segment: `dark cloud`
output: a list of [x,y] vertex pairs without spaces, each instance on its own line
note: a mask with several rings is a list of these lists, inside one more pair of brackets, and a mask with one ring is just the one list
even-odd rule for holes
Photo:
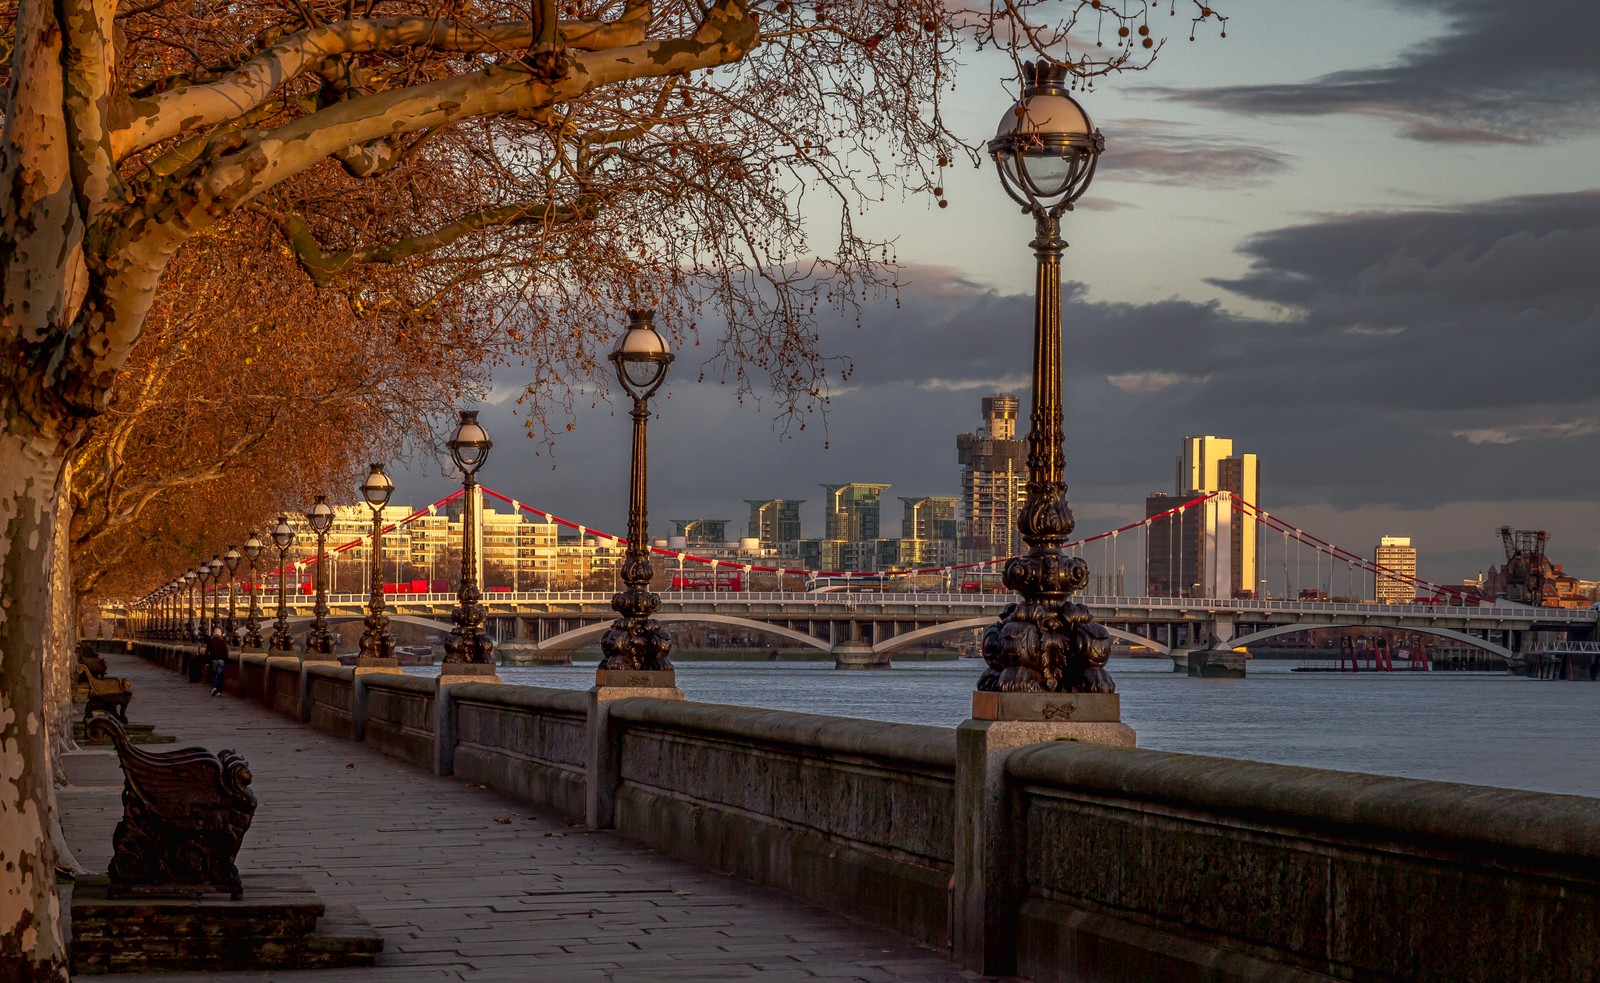
[[1157,120],[1137,119],[1121,121],[1105,136],[1116,152],[1103,156],[1096,176],[1132,181],[1188,187],[1238,188],[1261,185],[1287,167],[1284,155],[1266,148],[1213,136],[1200,135],[1199,128],[1189,124]]
[[[1247,242],[1250,270],[1218,285],[1279,312],[1275,317],[1243,317],[1218,302],[1099,303],[1079,284],[1066,284],[1064,312],[1069,481],[1084,531],[1139,515],[1146,492],[1170,489],[1179,437],[1205,433],[1233,437],[1236,449],[1261,455],[1264,506],[1289,516],[1346,516],[1318,534],[1357,536],[1344,544],[1365,551],[1376,532],[1405,535],[1406,528],[1368,529],[1372,516],[1413,516],[1451,507],[1470,517],[1455,543],[1433,535],[1430,548],[1477,557],[1468,573],[1495,561],[1492,525],[1545,522],[1523,516],[1543,501],[1590,501],[1600,481],[1600,279],[1600,191],[1496,201],[1455,210],[1351,215],[1265,233]],[[809,534],[820,532],[819,482],[889,481],[889,496],[957,493],[956,434],[979,424],[979,398],[1000,388],[1027,397],[1034,299],[987,289],[947,268],[908,269],[898,301],[871,305],[860,327],[846,321],[824,327],[825,348],[850,355],[856,369],[828,407],[780,440],[767,407],[732,400],[731,387],[694,383],[700,365],[693,349],[681,352],[650,432],[652,528],[664,536],[673,517],[746,518],[745,498],[802,497]],[[518,439],[509,401],[484,415],[498,442],[484,482],[540,506],[601,528],[620,528],[626,512],[627,417],[605,405],[579,412],[576,431],[558,436],[553,461]],[[1587,573],[1596,524],[1586,519],[1587,540],[1568,535],[1569,566]],[[418,501],[450,487],[441,478],[414,493]],[[896,530],[899,512],[886,508],[885,525]]]
[[1459,143],[1542,143],[1575,133],[1592,133],[1600,122],[1600,66],[1596,38],[1600,36],[1600,6],[1589,0],[1545,0],[1539,3],[1518,3],[1501,0],[1422,0],[1412,6],[1435,10],[1449,21],[1445,34],[1407,50],[1394,64],[1333,73],[1302,83],[1243,85],[1190,89],[1149,87],[1139,90],[1212,108],[1247,114],[1319,115],[1350,114],[1393,120],[1407,137],[1421,141]]

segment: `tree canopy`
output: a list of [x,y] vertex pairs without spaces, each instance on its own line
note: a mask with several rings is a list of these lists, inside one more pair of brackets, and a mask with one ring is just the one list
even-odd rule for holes
[[[26,979],[65,979],[47,832],[49,804],[37,652],[49,633],[58,526],[71,517],[68,461],[76,454],[86,486],[78,534],[107,534],[151,488],[268,440],[251,414],[301,414],[303,401],[371,384],[328,366],[291,378],[307,347],[365,346],[366,368],[395,357],[420,369],[455,337],[493,348],[485,323],[533,367],[531,397],[560,394],[596,375],[617,310],[652,305],[666,329],[703,345],[742,391],[770,387],[785,407],[802,407],[822,393],[816,318],[895,285],[892,247],[857,233],[860,206],[900,194],[939,194],[941,170],[978,152],[948,130],[940,103],[963,53],[986,46],[1066,64],[1078,79],[1143,67],[1161,48],[1151,15],[1177,12],[1177,0],[992,0],[987,5],[931,0],[596,0],[515,4],[461,0],[0,0],[0,355],[0,752],[0,966]],[[160,408],[181,393],[184,373],[216,375],[205,436]],[[821,197],[838,217],[827,243],[803,217]],[[229,293],[231,287],[285,298],[285,318]],[[1185,0],[1196,24],[1218,19],[1207,4]],[[240,304],[225,327],[203,307]],[[145,417],[138,445],[120,414]],[[251,270],[283,283],[241,283]],[[290,256],[302,283],[284,280]]]

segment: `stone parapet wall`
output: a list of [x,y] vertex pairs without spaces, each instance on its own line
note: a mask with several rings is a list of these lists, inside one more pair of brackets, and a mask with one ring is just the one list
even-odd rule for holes
[[354,670],[345,667],[316,665],[304,669],[308,676],[306,683],[308,692],[309,712],[308,722],[314,729],[339,737],[353,740],[357,735],[353,686]]
[[738,876],[778,887],[809,900],[940,947],[949,945],[949,889],[953,860],[955,738],[953,730],[775,711],[638,698],[619,701],[609,711],[620,742],[615,827],[625,835]]
[[367,674],[359,677],[360,685],[365,688],[365,741],[383,753],[428,768],[432,767],[434,756],[434,706],[436,685],[433,679],[396,674]]
[[1036,980],[1364,980],[1517,981],[1595,979],[1600,953],[1600,802],[1592,799],[1154,752],[1074,745],[1046,745],[1019,750],[1006,764],[1018,790],[1026,871],[1019,913],[1018,972]]
[[586,764],[587,696],[580,692],[475,683],[457,683],[446,688],[453,708],[456,739],[453,751],[453,773],[465,780],[486,785],[576,821],[584,819],[587,790]]

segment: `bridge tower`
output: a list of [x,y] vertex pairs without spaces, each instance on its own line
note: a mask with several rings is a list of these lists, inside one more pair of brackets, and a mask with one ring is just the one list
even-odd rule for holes
[[1203,505],[1204,558],[1200,596],[1215,599],[1232,598],[1233,511],[1233,493],[1226,491],[1217,491]]

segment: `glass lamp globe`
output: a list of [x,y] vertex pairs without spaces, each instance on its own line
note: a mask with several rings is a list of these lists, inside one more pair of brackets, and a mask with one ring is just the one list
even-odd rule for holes
[[455,433],[447,444],[454,462],[463,473],[469,475],[476,473],[486,461],[493,443],[477,420],[478,410],[461,410],[459,414],[459,422]]
[[295,539],[295,530],[288,524],[286,516],[280,515],[271,533],[271,537],[274,543],[278,548],[283,549],[291,545]]
[[619,336],[609,357],[625,390],[635,399],[643,399],[651,395],[664,379],[668,367],[674,358],[666,342],[653,327],[654,310],[635,309],[628,312],[630,321],[628,328]]
[[317,534],[325,533],[331,526],[333,518],[333,512],[324,495],[317,495],[311,509],[305,513],[308,523]]
[[372,463],[368,474],[358,488],[367,504],[375,510],[379,510],[386,506],[394,489],[393,481],[384,472],[384,466],[379,463]]
[[1105,141],[1081,105],[1071,96],[1066,85],[1067,69],[1052,62],[1025,63],[1023,96],[1005,113],[989,146],[1006,192],[1027,210],[1060,213],[1086,191]]

